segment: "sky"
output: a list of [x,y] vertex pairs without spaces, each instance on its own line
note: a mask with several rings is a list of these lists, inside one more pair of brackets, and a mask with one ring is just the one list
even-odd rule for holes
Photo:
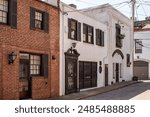
[[[94,6],[108,3],[110,4],[121,12],[125,15],[130,18],[132,15],[131,9],[131,5],[130,1],[132,0],[60,0],[63,2],[67,4],[73,4],[77,5],[77,9],[80,9]],[[136,0],[136,7],[135,14],[136,20],[145,20],[145,17],[149,17],[150,15],[150,0]]]

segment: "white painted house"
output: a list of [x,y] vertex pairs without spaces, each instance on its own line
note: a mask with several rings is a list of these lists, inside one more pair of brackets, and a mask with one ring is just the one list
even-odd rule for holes
[[60,16],[60,72],[60,95],[63,95],[80,91],[87,90],[93,88],[101,87],[124,81],[128,81],[132,79],[133,74],[132,69],[133,71],[133,34],[132,21],[118,11],[108,4],[81,10],[77,10],[74,5],[69,6],[63,3],[61,3],[60,7],[61,11]]
[[135,24],[134,34],[135,46],[134,63],[134,76],[138,76],[139,79],[143,80],[150,79],[150,20],[146,20],[142,21],[136,21]]
[[104,24],[97,20],[77,10],[74,5],[69,6],[63,3],[61,3],[60,26],[60,58],[60,95],[63,95],[93,88],[101,87],[105,85],[105,81],[104,76],[105,74],[104,69],[105,59],[107,58],[108,44],[108,29],[106,24]]
[[85,9],[83,9],[83,13],[84,13],[96,19],[97,20],[102,22],[107,25],[109,30],[108,35],[108,41],[107,39],[108,45],[108,55],[106,60],[105,58],[104,64],[108,64],[108,84],[110,84],[123,81],[128,81],[132,79],[133,73],[133,28],[132,21],[124,15],[110,5],[109,4],[105,4],[103,5],[102,5]]

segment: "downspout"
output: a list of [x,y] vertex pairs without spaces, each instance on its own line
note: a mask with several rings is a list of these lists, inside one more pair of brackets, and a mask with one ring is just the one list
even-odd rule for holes
[[[65,78],[64,73],[62,70],[63,70],[63,67],[66,67],[62,64],[65,62],[64,57],[64,30],[65,32],[64,23],[64,13],[63,15],[64,7],[62,3],[61,5],[61,9],[59,4],[60,14],[60,42],[59,40],[60,44],[59,43],[60,47],[60,63],[59,74],[60,72],[59,81],[60,81],[59,84],[60,88],[59,86],[59,92],[60,90],[59,95],[64,95],[64,91],[66,89],[62,86],[65,86],[64,81],[65,80],[64,76]],[[57,0],[59,1],[61,0]]]
[[[109,73],[109,69],[110,67],[109,67],[109,51],[110,51],[110,47],[111,45],[110,44],[111,44],[111,30],[110,29],[112,28],[110,27],[112,25],[108,23],[112,21],[110,21],[110,15],[109,15],[109,22],[107,22],[107,29],[109,33],[108,34],[107,46],[109,46],[107,47],[107,55],[103,58],[103,63],[105,62],[106,59],[108,58],[108,73]],[[105,81],[105,72],[104,72],[103,77],[104,77],[104,81]],[[108,84],[109,84],[109,74],[108,74]],[[105,69],[105,64],[103,64],[103,67]],[[104,85],[105,85],[105,82],[104,82]],[[105,70],[104,70],[105,71]]]

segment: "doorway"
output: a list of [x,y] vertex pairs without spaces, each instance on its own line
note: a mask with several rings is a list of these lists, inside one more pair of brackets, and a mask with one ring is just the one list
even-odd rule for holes
[[74,50],[71,46],[71,49],[70,47],[66,53],[65,51],[65,94],[68,94],[76,92],[79,90],[79,82],[76,81],[78,81],[77,76],[77,68],[78,56],[80,55],[77,51],[75,48]]
[[30,64],[28,59],[20,59],[20,85],[19,89],[20,87],[19,91],[20,89],[19,94],[20,99],[24,99],[31,98],[31,86],[32,88],[31,83],[32,85],[31,80],[32,82],[30,75],[30,65],[28,64]]
[[108,64],[105,64],[105,86],[108,86]]
[[119,63],[116,63],[116,82],[119,82]]
[[66,89],[66,94],[68,94],[73,93],[77,91],[77,60],[75,59],[66,59],[66,68],[65,66],[66,72],[66,81],[65,79],[66,84],[65,87],[66,85],[65,91]]

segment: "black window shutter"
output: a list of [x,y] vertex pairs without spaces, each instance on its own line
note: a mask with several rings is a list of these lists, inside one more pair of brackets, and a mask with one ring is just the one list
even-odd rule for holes
[[45,32],[48,32],[49,30],[49,13],[45,12],[43,14],[43,28]]
[[9,13],[8,24],[13,28],[17,28],[17,0],[9,0]]
[[127,54],[127,67],[130,67],[130,54]]
[[104,46],[104,31],[101,31],[101,38],[102,46]]
[[99,29],[96,29],[96,45],[100,45],[99,34]]
[[35,29],[35,9],[31,7],[30,8],[30,29]]
[[68,19],[68,38],[71,38],[71,19]]
[[42,75],[46,78],[48,78],[48,56],[49,55],[45,54],[43,55],[42,56]]
[[81,23],[79,21],[77,24],[77,40],[80,41],[81,41]]

